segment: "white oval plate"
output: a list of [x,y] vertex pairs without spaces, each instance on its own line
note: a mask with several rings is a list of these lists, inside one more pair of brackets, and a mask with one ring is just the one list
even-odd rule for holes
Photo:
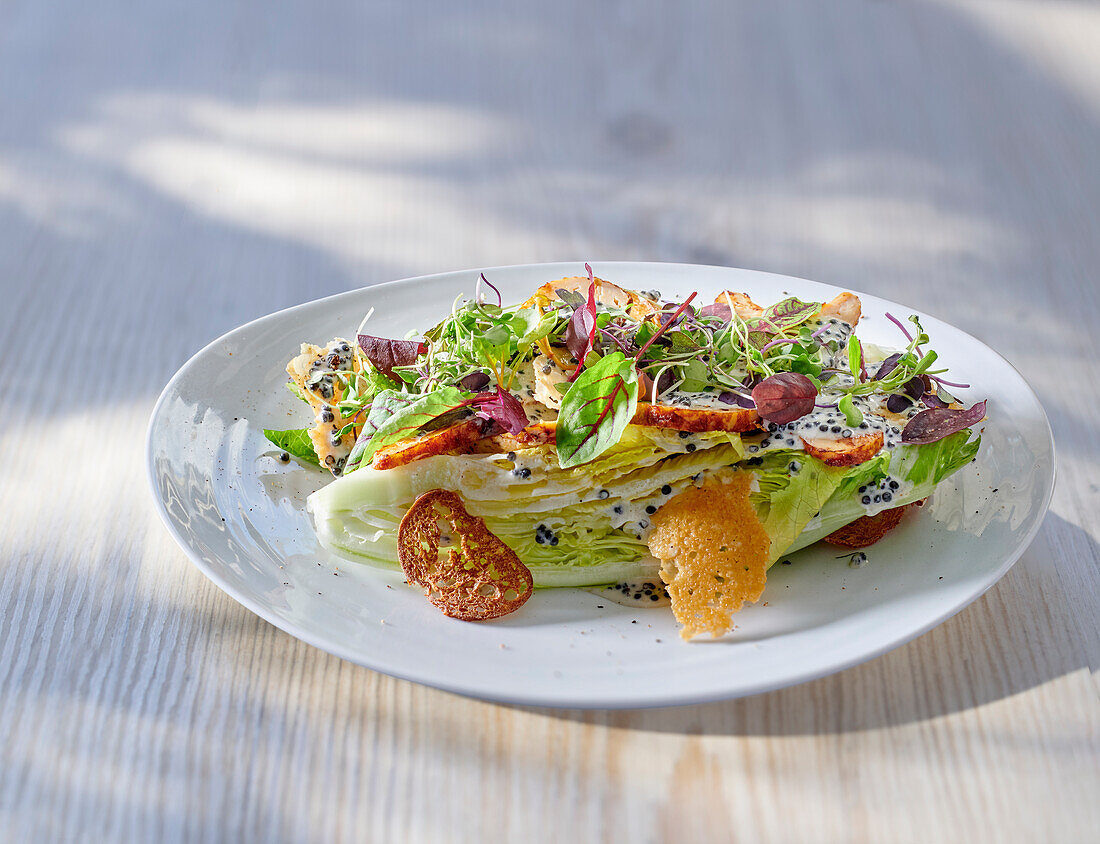
[[[964,400],[990,399],[980,457],[937,491],[933,501],[869,550],[869,564],[854,570],[833,546],[814,547],[771,569],[762,602],[737,614],[735,631],[721,640],[684,643],[669,610],[624,607],[582,589],[541,590],[516,614],[492,622],[466,623],[447,618],[394,575],[331,557],[318,545],[303,505],[306,495],[327,481],[327,474],[281,463],[261,429],[301,427],[308,417],[286,388],[284,366],[302,341],[322,343],[334,336],[352,337],[364,313],[373,306],[372,334],[400,337],[438,322],[458,295],[472,295],[478,271],[462,271],[388,283],[311,302],[250,322],[213,342],[187,362],[164,389],[151,418],[146,447],[150,479],[163,520],[192,560],[220,588],[267,621],[316,647],[381,672],[459,693],[506,702],[561,707],[644,707],[702,702],[762,692],[809,680],[860,663],[916,637],[965,607],[1004,575],[1032,540],[1049,505],[1054,479],[1054,450],[1050,425],[1034,393],[1010,363],[972,337],[923,313],[918,315],[953,379],[973,383]],[[655,289],[680,298],[697,289],[703,302],[725,289],[741,290],[766,303],[789,294],[816,301],[830,300],[840,288],[789,277],[731,268],[651,263],[600,263],[596,274],[630,289]],[[507,302],[521,301],[546,280],[584,273],[579,263],[500,267],[485,272]],[[914,313],[903,306],[863,294],[862,339],[894,347],[900,332],[882,316]]]

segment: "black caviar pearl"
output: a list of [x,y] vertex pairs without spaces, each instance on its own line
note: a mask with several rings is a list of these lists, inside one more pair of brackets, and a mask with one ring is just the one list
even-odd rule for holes
[[519,473],[521,478],[526,479],[531,478],[531,469],[527,468],[523,468]]
[[288,452],[285,451],[280,454],[279,459],[285,463],[290,461],[290,456]]
[[510,452],[506,454],[506,459],[510,461],[514,461],[516,457],[516,456],[515,452]]
[[681,439],[685,439],[689,437],[691,435],[690,432],[686,431],[679,431],[678,435]]
[[656,512],[657,508],[652,505],[648,505],[645,507],[645,511],[648,515],[652,515]]
[[686,451],[689,453],[693,452],[697,450],[697,446],[693,443],[689,443],[686,447]]
[[841,430],[840,426],[833,425],[831,428],[832,433],[839,433],[842,431]]
[[559,538],[555,535],[551,535],[549,543],[552,546],[557,546],[559,542]]
[[867,505],[871,504],[871,498],[869,495],[865,495],[861,498],[861,502],[865,505]]
[[661,493],[664,495],[670,495],[672,490],[670,485],[666,484],[661,487]]
[[892,494],[889,492],[883,492],[882,495],[882,500],[885,502],[890,502],[892,499]]
[[899,487],[899,483],[895,480],[891,480],[889,483],[889,487],[893,490],[897,490]]
[[618,515],[622,515],[623,509],[621,505],[615,505],[613,508],[613,512]]
[[820,424],[819,427],[820,431],[824,432],[828,432],[829,431],[829,427],[828,425]]
[[331,409],[326,406],[322,411],[321,418],[322,423],[332,423],[335,417]]

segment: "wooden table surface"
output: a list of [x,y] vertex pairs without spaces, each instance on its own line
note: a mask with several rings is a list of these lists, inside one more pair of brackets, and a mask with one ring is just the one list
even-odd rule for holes
[[[1096,420],[1100,402],[1100,5],[1084,2],[567,2],[237,3],[16,0],[0,6],[0,444],[0,837],[6,840],[177,841],[1100,841],[1100,709],[1098,705],[1100,461]],[[1040,535],[1009,574],[970,608],[907,646],[836,676],[752,699],[644,713],[558,711],[490,705],[390,679],[305,646],[239,607],[192,567],[155,516],[142,462],[145,425],[159,389],[194,350],[243,321],[316,297],[418,272],[557,259],[642,259],[726,264],[804,276],[893,298],[951,321],[1005,354],[1038,390],[1052,419],[1059,451],[1058,490]]]

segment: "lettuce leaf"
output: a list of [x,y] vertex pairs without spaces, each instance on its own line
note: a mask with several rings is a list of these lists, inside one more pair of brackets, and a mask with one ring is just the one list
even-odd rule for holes
[[464,403],[466,394],[453,387],[445,387],[433,392],[420,395],[385,390],[374,397],[369,414],[361,432],[348,458],[344,474],[350,473],[364,463],[380,448],[409,437],[417,430],[434,419]]
[[[902,506],[927,498],[943,480],[971,462],[980,444],[980,436],[971,441],[969,429],[952,435],[936,443],[916,446],[901,446],[860,466],[868,466],[884,457],[888,462],[886,473],[896,478],[904,479],[906,485],[894,495],[893,506]],[[878,478],[866,475],[862,478],[854,476],[847,479],[824,505],[818,515],[802,532],[784,553],[789,553],[809,546],[867,513],[856,494],[858,486]]]
[[[830,467],[801,451],[783,450],[769,452],[755,471],[758,489],[750,497],[762,524],[772,541],[769,562],[778,558],[803,530],[842,483],[850,472],[848,468]],[[797,464],[797,471],[791,471],[792,464]]]
[[264,429],[264,435],[270,442],[302,461],[320,468],[320,463],[309,435],[309,429],[300,429],[280,430]]

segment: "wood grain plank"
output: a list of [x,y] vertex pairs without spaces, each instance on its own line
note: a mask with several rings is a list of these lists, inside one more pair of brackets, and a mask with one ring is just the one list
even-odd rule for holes
[[[1092,326],[1100,322],[1100,87],[1100,15],[1091,4],[967,3],[602,4],[410,3],[275,7],[257,2],[74,6],[48,1],[7,4],[0,13],[0,331],[6,342],[0,404],[0,827],[14,840],[728,841],[1088,841],[1099,827],[1100,497],[1100,368]],[[194,350],[241,322],[303,300],[421,271],[579,257],[694,261],[761,268],[863,289],[942,316],[1003,352],[1039,390],[1059,441],[1059,488],[1040,536],[1007,577],[970,608],[904,648],[831,678],[746,700],[650,712],[578,712],[495,706],[393,680],[320,653],[250,615],[193,571],[152,513],[141,456],[144,427],[159,387]],[[47,372],[59,381],[56,396],[36,387]]]

